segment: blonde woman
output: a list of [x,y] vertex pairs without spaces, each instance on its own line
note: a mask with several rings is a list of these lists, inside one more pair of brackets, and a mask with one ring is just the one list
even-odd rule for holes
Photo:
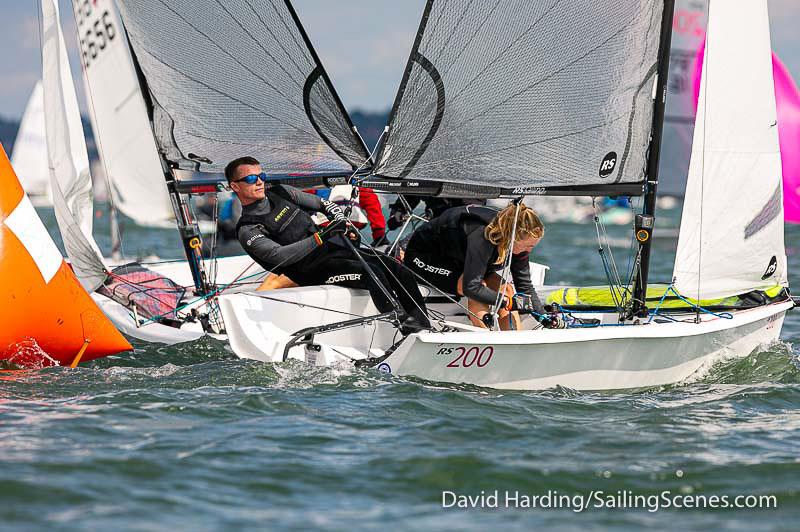
[[[447,210],[440,216],[416,231],[409,242],[404,259],[406,266],[444,293],[467,296],[471,322],[478,327],[486,327],[485,318],[497,300],[501,301],[498,317],[502,329],[519,329],[519,310],[525,310],[543,318],[541,323],[548,327],[564,327],[556,320],[549,320],[531,282],[529,260],[529,254],[544,235],[544,226],[534,211],[526,206],[512,204],[501,210],[482,206],[455,207]],[[507,285],[502,295],[498,295],[501,285],[501,277],[497,272],[503,268],[510,252],[511,256],[510,268],[514,287]],[[527,298],[514,297],[514,292],[526,294]]]

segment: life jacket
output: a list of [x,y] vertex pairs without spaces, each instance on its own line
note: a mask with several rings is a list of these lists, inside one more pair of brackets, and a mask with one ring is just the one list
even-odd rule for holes
[[281,245],[287,245],[292,244],[310,236],[318,230],[311,216],[290,200],[289,194],[281,185],[275,185],[266,190],[265,194],[272,207],[269,213],[260,215],[247,214],[243,213],[236,225],[236,231],[237,239],[241,227],[249,225],[260,225],[264,228],[271,239]]

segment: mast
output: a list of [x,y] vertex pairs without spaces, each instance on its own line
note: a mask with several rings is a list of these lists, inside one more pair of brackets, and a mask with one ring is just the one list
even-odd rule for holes
[[674,7],[674,0],[664,0],[664,7],[662,19],[658,58],[657,80],[652,131],[646,176],[644,202],[642,213],[636,216],[634,231],[639,245],[639,257],[634,278],[633,305],[631,316],[647,316],[646,299],[652,239],[655,217],[656,197],[661,146],[667,90]]

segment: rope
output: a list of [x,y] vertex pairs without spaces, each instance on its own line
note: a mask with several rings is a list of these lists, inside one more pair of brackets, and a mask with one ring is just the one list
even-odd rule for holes
[[728,312],[723,312],[717,313],[703,307],[692,302],[684,297],[675,290],[673,284],[670,284],[665,291],[655,309],[651,312],[648,321],[645,323],[649,323],[654,319],[663,303],[670,292],[674,294],[679,299],[697,311],[697,314],[704,313],[723,319],[733,319],[733,315]]
[[[387,274],[391,276],[414,304],[421,313],[425,315],[430,319],[430,317],[428,309],[423,309],[415,299],[408,291],[403,284],[386,264],[381,257],[379,252],[371,246],[367,245],[366,246],[372,253],[375,258],[380,262]],[[398,261],[397,263],[403,265],[403,263]],[[391,258],[390,258],[390,260],[396,260]]]

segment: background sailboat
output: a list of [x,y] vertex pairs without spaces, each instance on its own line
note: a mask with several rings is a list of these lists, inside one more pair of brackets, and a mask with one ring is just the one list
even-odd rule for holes
[[92,235],[93,216],[92,199],[92,185],[87,151],[63,36],[60,25],[58,7],[54,0],[42,0],[42,83],[43,87],[48,160],[55,213],[66,251],[76,275],[86,289],[90,293],[100,286],[105,278],[105,267],[101,253]]
[[175,227],[175,218],[144,102],[129,51],[125,32],[120,22],[113,2],[109,0],[98,0],[91,2],[72,0],[81,52],[83,79],[90,118],[101,160],[112,197],[112,206],[142,226]]
[[[55,214],[64,245],[76,274],[98,304],[121,331],[142,340],[171,343],[193,340],[205,334],[203,307],[206,298],[197,298],[185,287],[193,285],[192,271],[186,261],[159,262],[152,270],[130,265],[123,271],[114,271],[102,256],[92,233],[93,204],[90,172],[76,96],[61,31],[57,4],[51,0],[42,0],[42,44],[45,120],[47,136],[45,161],[49,160],[52,173],[50,182],[55,200]],[[87,91],[101,157],[114,172],[116,187],[130,191],[116,197],[133,218],[150,226],[175,225],[173,213],[166,216],[164,206],[172,207],[160,161],[156,154],[149,122],[127,48],[112,48],[111,42],[126,43],[112,4],[75,3],[84,55]],[[234,257],[215,261],[215,281],[231,284],[251,263],[249,258]],[[263,270],[254,267],[247,279],[239,282],[245,286],[256,287]],[[84,30],[89,25],[103,30],[87,35]],[[107,53],[105,62],[99,60],[102,53]]]
[[[716,298],[788,285],[784,238],[783,183],[778,121],[767,11],[766,6],[726,6],[726,2],[712,2],[700,87],[692,154],[675,266],[675,286],[680,293],[699,299]],[[748,84],[738,81],[741,70],[748,72]]]
[[50,177],[47,160],[44,106],[42,86],[39,80],[34,87],[27,104],[19,128],[11,157],[11,164],[21,177],[21,184],[35,206],[52,206],[52,199],[50,189]]

